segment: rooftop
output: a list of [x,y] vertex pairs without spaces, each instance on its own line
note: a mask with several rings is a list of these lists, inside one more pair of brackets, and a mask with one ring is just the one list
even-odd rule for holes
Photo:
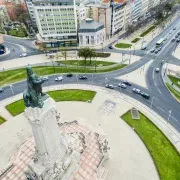
[[81,22],[80,26],[80,30],[89,29],[97,29],[101,27],[104,27],[103,23],[98,22],[93,20],[94,19],[87,18],[87,19]]

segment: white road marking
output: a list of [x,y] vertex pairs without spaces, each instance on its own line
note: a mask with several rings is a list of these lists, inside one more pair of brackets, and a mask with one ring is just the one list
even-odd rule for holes
[[162,94],[162,92],[158,89],[160,88],[157,88],[160,94]]
[[166,111],[160,107],[157,107],[164,112]]
[[155,72],[154,74],[155,71],[155,67],[153,70],[153,79],[154,81],[154,76]]
[[155,86],[157,86],[156,82],[154,82]]
[[5,41],[7,43],[12,44],[18,46],[22,49],[22,51],[26,52],[26,48],[24,46],[17,44]]

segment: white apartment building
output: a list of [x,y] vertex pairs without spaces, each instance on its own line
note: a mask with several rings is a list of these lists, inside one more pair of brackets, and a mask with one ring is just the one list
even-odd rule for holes
[[33,26],[33,27],[37,27],[36,24],[36,20],[35,16],[34,7],[32,0],[25,0],[27,8],[28,8],[28,10]]
[[148,12],[148,8],[149,0],[142,0],[141,11],[141,16],[143,16]]
[[37,36],[38,40],[45,43],[47,47],[72,46],[76,46],[77,44],[77,18],[76,11],[75,0],[60,0],[62,1],[56,0],[49,1],[47,0],[32,0],[32,2],[34,9],[33,8],[36,21],[36,23],[39,33]]
[[78,25],[77,29],[79,29],[80,25],[80,23],[88,17],[88,8],[81,4],[80,5],[76,5],[76,9],[77,19],[77,27]]
[[134,7],[132,11],[132,19],[133,21],[137,21],[139,17],[141,17],[142,4],[142,0],[134,0]]
[[125,6],[125,16],[124,16],[125,30],[128,26],[128,25],[132,23],[132,11],[134,7],[133,8],[134,4],[132,1],[127,1],[126,5]]
[[123,3],[125,4],[119,4],[121,3],[117,4],[111,3],[110,7],[112,8],[111,26],[111,35],[113,35],[120,32],[121,31],[125,29],[125,24],[124,20],[125,12],[125,5],[127,4]]
[[79,46],[82,47],[95,47],[95,46],[103,44],[105,40],[105,29],[103,24],[99,22],[93,20],[89,18],[85,19],[87,20],[82,21],[82,24],[81,22],[78,35],[79,37]]

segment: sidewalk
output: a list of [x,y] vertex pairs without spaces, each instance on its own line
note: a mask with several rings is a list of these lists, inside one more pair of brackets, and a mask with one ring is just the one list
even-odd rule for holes
[[[0,71],[8,70],[18,68],[24,67],[30,65],[40,64],[44,63],[45,66],[48,63],[52,63],[53,61],[57,61],[55,57],[53,60],[48,58],[45,54],[40,54],[42,55],[37,55],[24,57],[11,60],[3,61],[0,62]],[[100,61],[106,61],[118,63],[122,63],[122,54],[120,53],[111,53],[110,57],[106,58],[98,58],[95,60]],[[129,64],[129,58],[131,58],[130,64],[131,62],[131,64],[139,60],[140,58],[139,56],[131,55],[125,54],[123,57],[123,60],[127,60],[123,62],[126,64]],[[76,56],[67,57],[68,60],[83,60],[83,58],[80,58]],[[64,62],[64,58],[61,57],[58,61],[60,62],[62,59]]]
[[[128,96],[118,92],[114,90],[108,90],[105,88],[100,87],[91,85],[82,85],[76,84],[78,85],[71,84],[69,85],[58,85],[44,88],[44,91],[50,91],[62,89],[78,89],[93,90],[97,92],[101,92],[107,94],[106,97],[108,97],[108,95],[113,95],[115,98],[117,103],[120,103],[121,101],[125,101],[130,105],[132,105],[129,107],[134,107],[136,108],[144,114],[161,130],[167,137],[179,152],[180,152],[180,133],[171,125],[167,122],[167,119],[164,119],[155,112],[150,109],[150,108],[138,101]],[[20,99],[22,99],[22,94],[20,94],[13,97],[12,97],[0,102],[0,107],[2,115],[4,115],[4,118],[7,118],[9,119],[9,115],[6,117],[7,112],[5,113],[3,113],[3,108],[8,104],[9,104]],[[5,109],[4,109],[5,112],[7,110]]]

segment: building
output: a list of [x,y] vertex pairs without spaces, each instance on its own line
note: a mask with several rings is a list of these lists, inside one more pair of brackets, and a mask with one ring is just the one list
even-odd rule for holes
[[29,15],[31,19],[32,24],[34,28],[37,28],[35,14],[34,10],[34,6],[32,0],[26,0],[25,3],[26,1],[27,10],[28,8]]
[[[5,5],[0,5],[0,18],[1,22],[0,23],[5,22],[9,22],[10,20],[7,10]],[[1,26],[1,25],[0,24],[0,26]]]
[[104,43],[105,39],[105,29],[103,23],[98,22],[93,20],[89,18],[85,19],[87,20],[82,21],[82,24],[81,22],[78,35],[79,37],[79,46],[82,47],[92,47],[100,45]]
[[125,15],[125,7],[126,3],[119,3],[117,4],[112,2],[110,5],[111,9],[112,9],[111,24],[111,35],[113,35],[119,33],[119,32],[124,30],[125,28],[124,24],[125,25],[124,19]]
[[89,17],[96,21],[103,23],[105,27],[106,33],[106,39],[108,39],[112,36],[121,31],[125,29],[125,8],[126,3],[118,3],[110,2],[112,3],[96,4],[89,4],[85,6],[89,8]]
[[77,16],[76,11],[75,0],[64,0],[60,2],[57,0],[52,0],[50,3],[48,0],[36,1],[38,0],[34,0],[32,1],[34,8],[34,12],[36,20],[36,22],[39,34],[37,36],[38,40],[45,43],[47,47],[71,46],[76,46],[77,44]]

